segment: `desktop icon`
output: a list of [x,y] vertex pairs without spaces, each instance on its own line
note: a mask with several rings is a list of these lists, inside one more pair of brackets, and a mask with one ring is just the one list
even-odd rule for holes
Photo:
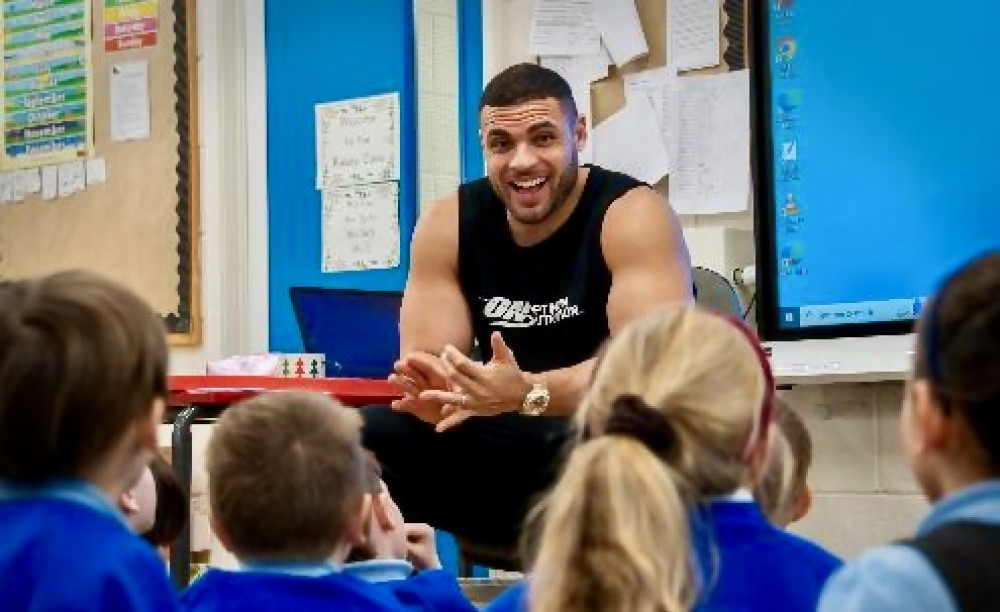
[[798,89],[790,89],[780,92],[775,101],[777,111],[775,115],[776,122],[781,128],[790,129],[794,126],[796,119],[796,111],[801,107],[801,95]]
[[793,140],[789,141],[785,141],[781,143],[781,160],[784,162],[793,162],[797,161],[797,141]]
[[787,216],[794,216],[799,214],[800,210],[795,194],[791,193],[786,194],[785,202],[782,209],[783,214]]
[[785,113],[791,113],[799,107],[801,106],[801,92],[797,89],[789,89],[778,94],[776,102],[779,109]]
[[794,0],[775,0],[775,9],[780,10],[786,11],[791,9],[794,4]]
[[797,44],[795,39],[791,36],[782,36],[777,41],[777,61],[784,63],[790,62],[795,57],[797,50]]

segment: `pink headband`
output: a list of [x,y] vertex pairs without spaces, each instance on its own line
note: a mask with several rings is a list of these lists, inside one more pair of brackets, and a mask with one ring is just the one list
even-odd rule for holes
[[757,412],[752,429],[746,443],[743,453],[743,460],[747,459],[761,436],[766,430],[772,419],[775,400],[775,382],[773,372],[768,358],[754,331],[743,321],[734,317],[722,316],[724,320],[736,327],[748,340],[759,360],[765,381],[765,393],[763,401]]

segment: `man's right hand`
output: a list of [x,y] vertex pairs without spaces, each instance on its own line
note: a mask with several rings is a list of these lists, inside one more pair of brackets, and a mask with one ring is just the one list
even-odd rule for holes
[[402,390],[404,398],[391,402],[391,408],[398,411],[407,412],[432,425],[437,423],[443,419],[442,411],[443,403],[436,401],[419,399],[419,395],[422,391],[434,389],[447,391],[449,387],[446,371],[439,357],[425,352],[415,351],[405,355],[395,362],[394,369],[388,380]]

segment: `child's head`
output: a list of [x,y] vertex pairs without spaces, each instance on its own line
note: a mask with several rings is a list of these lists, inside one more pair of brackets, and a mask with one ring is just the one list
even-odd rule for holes
[[803,518],[811,507],[812,493],[806,481],[812,457],[812,443],[808,430],[798,414],[782,400],[776,400],[764,471],[754,490],[754,496],[769,519],[777,525],[784,527]]
[[136,481],[156,448],[156,428],[162,416],[167,389],[167,345],[161,319],[134,293],[94,274],[83,272],[63,272],[40,278],[0,283],[0,480],[29,484],[60,478],[81,478],[91,481],[115,498]]
[[918,327],[914,373],[906,395],[901,422],[904,445],[917,479],[932,502],[963,486],[1000,475],[1000,252],[994,252],[969,262],[945,281],[925,310]]
[[213,525],[221,541],[243,562],[258,560],[314,562],[345,558],[350,547],[363,542],[363,520],[366,515],[362,451],[360,444],[361,418],[356,412],[321,394],[302,392],[278,392],[263,394],[230,407],[218,421],[208,447],[207,466]]
[[371,501],[369,514],[364,520],[365,542],[352,548],[346,562],[357,562],[378,559],[407,559],[407,543],[403,517],[381,478],[381,468],[375,456],[370,451],[364,451],[365,490]]
[[691,567],[687,508],[694,500],[730,493],[750,481],[763,462],[773,387],[766,361],[752,334],[736,323],[688,306],[663,308],[631,324],[611,341],[575,417],[582,438],[569,455],[563,474],[542,507],[544,522],[534,568],[532,611],[584,609],[687,610],[695,597],[695,579]]
[[166,547],[171,545],[183,529],[189,517],[189,499],[170,464],[161,454],[157,453],[148,467],[155,487],[155,504],[152,524],[147,529],[139,531],[143,538],[151,544],[158,547]]

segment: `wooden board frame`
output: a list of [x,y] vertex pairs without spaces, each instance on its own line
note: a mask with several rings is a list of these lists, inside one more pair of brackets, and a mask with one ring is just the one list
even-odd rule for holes
[[169,0],[173,2],[175,42],[174,64],[178,145],[177,179],[176,190],[177,196],[179,279],[178,293],[179,301],[177,313],[167,314],[164,319],[172,346],[193,346],[201,344],[201,264],[200,241],[200,179],[197,33],[196,24],[196,0]]

